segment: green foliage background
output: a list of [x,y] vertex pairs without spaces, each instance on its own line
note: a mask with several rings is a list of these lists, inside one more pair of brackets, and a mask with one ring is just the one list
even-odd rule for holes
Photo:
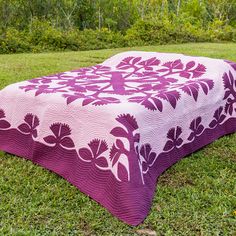
[[208,42],[231,41],[236,42],[236,0],[111,0],[0,0],[0,53],[30,52],[72,50],[86,50],[141,45],[161,44],[191,42]]

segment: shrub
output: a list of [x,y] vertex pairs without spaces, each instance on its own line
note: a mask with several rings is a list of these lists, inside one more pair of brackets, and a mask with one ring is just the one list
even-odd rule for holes
[[230,26],[224,22],[217,19],[213,21],[205,28],[203,23],[199,20],[193,17],[182,14],[178,18],[174,15],[164,19],[156,18],[142,20],[138,20],[131,28],[126,31],[125,35],[119,32],[115,32],[105,28],[98,30],[86,29],[82,31],[75,28],[71,28],[67,30],[63,30],[55,27],[47,21],[41,21],[34,18],[26,30],[20,31],[14,28],[7,28],[4,32],[0,32],[0,53],[40,52],[45,51],[78,50],[88,50],[119,47],[158,44],[196,42],[204,42],[208,41],[212,42],[221,41],[231,41],[236,42],[236,28]]
[[125,46],[125,41],[123,36],[118,32],[113,32],[109,30],[106,28],[102,28],[101,30],[97,30],[85,29],[84,31],[80,31],[78,39],[79,43],[79,46],[80,50],[97,49],[108,48],[112,48]]
[[199,26],[199,24],[194,25],[189,22],[190,21],[184,22],[176,18],[171,22],[168,20],[162,20],[162,21],[158,19],[154,20],[142,20],[135,23],[127,32],[125,38],[129,45],[132,46],[136,45],[157,44],[178,43],[191,42],[195,42],[210,41],[206,31]]
[[1,33],[0,42],[0,53],[12,53],[29,52],[31,49],[31,47],[29,43],[26,38],[25,32],[24,31],[20,32],[17,30],[13,28],[9,28],[3,33]]
[[168,21],[150,20],[138,20],[129,30],[128,29],[126,34],[125,39],[129,46],[139,45],[148,44],[160,44],[167,43],[172,41],[172,37],[170,35],[172,27]]
[[29,24],[28,35],[28,40],[35,50],[36,49],[40,51],[51,50],[62,50],[66,48],[66,40],[63,34],[65,34],[59,29],[54,28],[51,24],[50,24],[46,21],[39,21],[38,19],[34,19],[30,25]]
[[236,29],[231,26],[226,24],[226,22],[216,19],[211,23],[209,24],[208,29],[208,35],[212,42],[213,41],[232,41],[235,39],[235,35]]

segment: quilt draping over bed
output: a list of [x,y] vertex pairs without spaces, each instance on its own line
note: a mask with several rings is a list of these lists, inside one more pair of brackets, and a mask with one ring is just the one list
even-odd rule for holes
[[18,156],[23,157],[58,174],[108,209],[112,214],[129,224],[136,225],[142,222],[149,212],[158,177],[168,168],[185,156],[222,136],[236,131],[236,64],[232,62],[202,57],[192,57],[179,54],[170,54],[151,52],[142,52],[133,51],[118,54],[110,58],[103,63],[89,67],[34,79],[9,85],[0,92],[0,149]]

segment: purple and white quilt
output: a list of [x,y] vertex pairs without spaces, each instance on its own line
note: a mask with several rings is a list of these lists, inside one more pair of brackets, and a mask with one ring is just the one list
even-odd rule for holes
[[158,177],[168,168],[185,156],[222,136],[236,131],[236,64],[232,62],[202,57],[192,57],[179,54],[171,54],[152,52],[144,52],[132,51],[118,54],[98,65],[34,79],[10,85],[0,91],[0,150],[2,150],[27,159],[58,174],[74,185],[80,190],[94,199],[110,211],[115,216],[131,225],[137,225],[142,222],[149,212]]

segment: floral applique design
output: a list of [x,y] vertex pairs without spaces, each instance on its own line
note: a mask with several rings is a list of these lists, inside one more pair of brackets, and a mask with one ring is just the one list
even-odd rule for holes
[[55,75],[38,78],[28,81],[28,85],[20,86],[25,92],[35,91],[35,96],[52,93],[60,93],[65,98],[68,105],[80,99],[83,106],[91,104],[97,106],[111,104],[116,104],[121,102],[121,96],[125,95],[127,100],[132,103],[137,103],[152,111],[158,111],[162,112],[164,107],[164,102],[169,103],[174,109],[181,98],[181,93],[183,92],[192,97],[197,102],[199,91],[201,90],[207,95],[214,85],[213,79],[203,78],[207,68],[203,65],[194,61],[190,61],[185,64],[179,59],[178,60],[162,63],[158,58],[154,57],[145,60],[140,57],[126,57],[113,68],[101,64],[94,66],[80,69],[69,72],[61,73]]

